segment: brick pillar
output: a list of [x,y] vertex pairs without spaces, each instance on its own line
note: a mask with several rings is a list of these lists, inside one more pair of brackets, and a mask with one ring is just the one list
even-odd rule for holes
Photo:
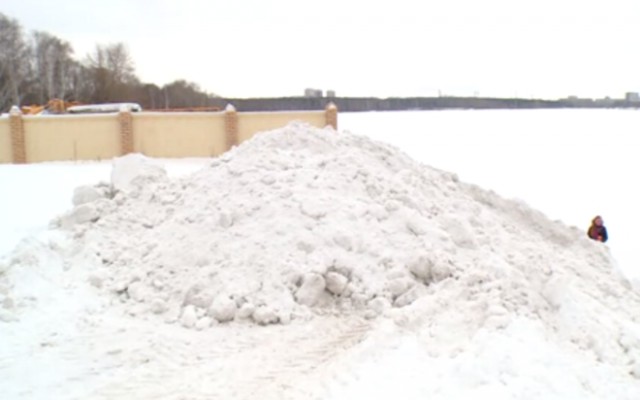
[[17,106],[13,106],[10,111],[9,115],[12,151],[13,157],[13,163],[21,164],[26,163],[26,151],[24,127],[21,110]]
[[131,153],[133,153],[134,149],[133,130],[133,119],[131,111],[127,110],[121,110],[118,115],[118,120],[120,129],[121,147],[121,155],[125,155]]
[[226,143],[226,147],[225,151],[230,150],[234,146],[238,145],[238,115],[234,105],[228,104],[225,109],[225,123]]
[[333,102],[329,102],[331,103],[328,103],[325,109],[325,125],[329,125],[333,127],[333,129],[337,130],[337,124],[338,110],[336,106]]

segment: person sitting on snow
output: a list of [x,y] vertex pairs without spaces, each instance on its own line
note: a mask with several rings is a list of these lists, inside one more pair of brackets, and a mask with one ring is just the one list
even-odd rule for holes
[[589,237],[594,240],[602,242],[606,242],[608,239],[607,231],[600,216],[596,216],[592,221],[592,223],[587,232]]

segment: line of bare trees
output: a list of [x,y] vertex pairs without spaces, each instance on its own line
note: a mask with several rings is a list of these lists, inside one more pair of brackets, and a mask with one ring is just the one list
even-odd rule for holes
[[45,104],[51,99],[55,98],[84,103],[135,102],[148,109],[214,106],[218,96],[204,92],[195,83],[179,80],[160,87],[154,84],[141,82],[136,75],[133,61],[126,46],[121,43],[96,46],[95,50],[81,61],[75,60],[73,48],[68,42],[46,32],[36,31],[26,35],[18,21],[0,13],[0,112],[6,111],[13,105]]

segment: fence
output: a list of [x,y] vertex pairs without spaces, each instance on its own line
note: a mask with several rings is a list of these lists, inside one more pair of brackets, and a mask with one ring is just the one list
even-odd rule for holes
[[71,160],[96,160],[107,159],[134,152],[139,152],[151,157],[207,157],[219,155],[236,145],[252,137],[255,133],[281,127],[292,121],[303,121],[318,127],[331,126],[337,130],[337,108],[330,103],[324,111],[260,112],[238,112],[230,105],[224,112],[199,112],[179,113],[175,112],[155,113],[122,111],[116,114],[37,116],[23,116],[19,110],[12,110],[8,118],[0,118],[0,163],[26,163]]

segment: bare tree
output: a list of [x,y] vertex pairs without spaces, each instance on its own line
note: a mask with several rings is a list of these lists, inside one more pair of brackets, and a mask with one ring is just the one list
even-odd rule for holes
[[12,105],[20,105],[25,95],[29,77],[29,47],[22,34],[22,29],[16,20],[10,18],[0,13],[0,109],[5,109]]
[[178,107],[196,107],[209,106],[213,104],[213,100],[216,96],[202,91],[198,85],[192,82],[188,82],[184,80],[178,80],[166,85],[162,89],[164,96],[164,104],[165,108]]
[[136,85],[138,81],[135,75],[133,62],[125,45],[121,43],[106,45],[97,45],[94,53],[88,56],[86,64],[90,72],[93,89],[93,101],[100,102],[125,100],[132,86]]
[[73,100],[84,101],[89,101],[93,93],[93,86],[91,81],[92,75],[90,70],[80,63],[74,60],[70,67],[69,98]]
[[121,83],[134,83],[138,80],[135,76],[135,70],[133,61],[126,46],[120,42],[107,46],[105,50],[106,54],[107,67],[112,73],[115,81]]
[[50,99],[55,98],[66,99],[72,90],[74,67],[74,61],[72,58],[73,51],[69,43],[45,32],[39,32],[35,31],[33,35],[33,53],[35,80],[37,82],[39,102],[44,103]]

